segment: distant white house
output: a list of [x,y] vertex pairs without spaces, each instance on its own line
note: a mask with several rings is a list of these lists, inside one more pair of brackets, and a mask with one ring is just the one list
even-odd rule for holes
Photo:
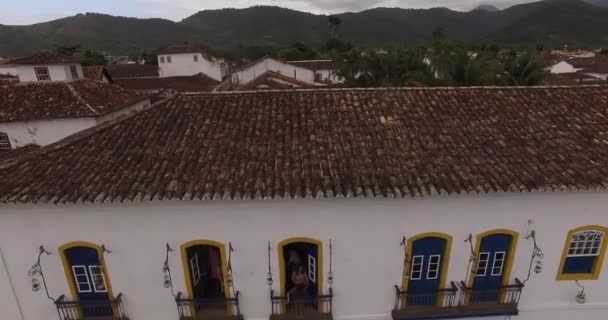
[[12,65],[16,74],[21,82],[52,81],[70,81],[82,79],[84,75],[81,64],[76,58],[64,55],[56,52],[48,51],[43,51],[31,56],[11,60],[6,63]]
[[0,75],[8,76],[6,75],[12,76],[16,76],[17,74],[17,72],[14,65],[10,63],[9,64],[9,60],[6,60],[0,59]]
[[33,144],[43,146],[53,143],[75,133],[92,127],[98,124],[142,110],[151,104],[149,96],[134,92],[99,80],[93,81],[83,78],[83,69],[78,61],[54,52],[46,51],[30,57],[16,59],[8,62],[16,66],[18,82],[6,81],[0,82],[0,152],[7,151]]
[[548,68],[549,72],[553,74],[573,73],[578,71],[582,69],[576,68],[571,64],[566,61],[561,61],[549,67]]
[[331,83],[329,84],[343,83],[345,79],[338,75],[338,67],[336,62],[332,60],[299,60],[297,61],[286,61],[290,64],[298,67],[305,68],[311,70],[315,73],[315,82]]
[[179,45],[177,46],[171,46],[161,50],[158,56],[159,74],[160,78],[169,77],[191,76],[202,73],[220,82],[229,74],[228,65],[223,59],[219,59],[211,56],[204,50],[198,47],[191,45]]
[[323,85],[323,84],[315,81],[316,74],[313,70],[295,65],[267,56],[250,63],[242,67],[232,74],[231,79],[233,85],[240,86],[246,85],[269,71],[311,84]]

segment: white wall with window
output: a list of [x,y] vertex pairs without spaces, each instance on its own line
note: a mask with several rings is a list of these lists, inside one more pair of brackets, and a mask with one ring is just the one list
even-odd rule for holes
[[162,54],[158,56],[159,66],[159,77],[166,77],[190,76],[202,73],[218,81],[222,80],[225,74],[225,70],[223,70],[223,60],[208,59],[201,53],[181,53],[179,54]]
[[[96,118],[69,118],[67,119],[60,119],[38,120],[29,121],[9,122],[0,123],[0,131],[6,134],[13,149],[16,149],[31,144],[43,146],[53,143],[73,134],[89,128],[96,124]],[[0,135],[0,151],[2,148],[2,138]]]
[[[241,310],[246,319],[267,320],[270,312],[269,288],[265,281],[268,270],[268,240],[271,245],[271,266],[275,290],[279,289],[277,243],[290,237],[310,237],[324,242],[322,276],[326,292],[329,261],[328,240],[333,241],[334,320],[389,320],[394,302],[394,285],[402,283],[404,250],[400,243],[403,236],[411,237],[424,232],[440,232],[454,236],[446,281],[465,281],[471,248],[464,241],[470,233],[474,236],[495,229],[509,229],[519,233],[510,282],[516,277],[524,281],[528,273],[533,244],[524,238],[529,219],[533,219],[539,245],[544,253],[544,270],[526,282],[520,302],[519,320],[541,320],[604,319],[608,311],[608,271],[605,263],[598,280],[582,281],[587,295],[587,304],[576,304],[575,296],[580,289],[573,281],[557,281],[555,276],[559,266],[564,242],[573,228],[586,225],[608,226],[608,193],[604,191],[578,192],[436,196],[432,198],[412,199],[312,199],[248,201],[157,201],[151,202],[55,205],[0,205],[0,245],[15,286],[15,295],[23,309],[25,319],[50,319],[57,313],[42,292],[33,292],[25,272],[35,260],[38,246],[43,245],[52,252],[66,242],[78,240],[106,245],[113,252],[105,257],[114,293],[124,292],[130,319],[173,319],[177,317],[175,302],[168,289],[163,288],[161,269],[167,242],[175,249],[192,239],[210,239],[235,247],[231,259],[235,289],[240,291]],[[62,264],[57,254],[43,257],[44,270],[52,296],[70,293]],[[182,260],[178,250],[168,256],[176,291],[186,292]],[[14,311],[12,292],[0,286],[0,309],[5,319],[21,319]],[[483,259],[489,262],[477,272],[497,273],[504,267],[499,253]],[[429,266],[426,276],[433,276],[437,259],[431,257],[418,262]]]
[[58,65],[19,65],[14,68],[21,82],[50,81],[71,81],[83,78],[83,72],[81,64],[60,64]]

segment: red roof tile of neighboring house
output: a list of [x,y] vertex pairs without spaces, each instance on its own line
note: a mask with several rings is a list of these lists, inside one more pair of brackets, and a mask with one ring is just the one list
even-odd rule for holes
[[450,194],[607,189],[608,182],[608,86],[581,86],[577,87],[511,87],[332,89],[217,93],[193,95],[179,95],[156,107],[41,149],[0,165],[0,202],[19,203],[77,203],[163,200],[367,197],[412,197]]
[[245,90],[268,89],[280,89],[297,88],[301,88],[314,87],[314,85],[271,71],[267,71],[261,75],[254,80],[238,88],[238,90]]
[[112,79],[109,73],[105,68],[104,66],[84,66],[83,69],[84,77],[87,79],[94,81],[99,81],[103,80],[104,75],[111,83]]
[[337,68],[337,63],[336,63],[332,60],[305,60],[303,61],[286,61],[286,63],[299,67],[315,71],[322,70],[336,70]]
[[64,55],[60,53],[51,51],[42,51],[31,56],[13,59],[7,62],[14,65],[33,65],[56,64],[65,64],[80,63],[80,59],[70,56]]
[[6,81],[0,83],[0,122],[6,122],[36,120],[65,118],[96,117],[109,114],[113,112],[132,105],[147,98],[147,96],[125,89],[115,85],[87,80],[80,80],[71,82],[43,82],[21,83],[12,84]]
[[166,89],[172,89],[181,92],[210,92],[221,83],[201,73],[193,76],[172,77],[160,78],[121,79],[115,81],[115,83],[125,88],[143,91],[156,91]]
[[159,77],[159,68],[157,65],[137,64],[116,64],[114,65],[108,65],[106,68],[114,80],[122,79],[137,78],[148,78]]

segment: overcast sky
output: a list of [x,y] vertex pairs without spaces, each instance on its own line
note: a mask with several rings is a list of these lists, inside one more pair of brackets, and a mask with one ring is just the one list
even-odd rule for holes
[[141,18],[158,17],[178,21],[200,10],[226,8],[243,8],[258,5],[272,5],[316,13],[338,13],[348,11],[359,11],[375,7],[427,8],[434,7],[446,7],[456,10],[464,11],[469,10],[481,4],[492,4],[502,9],[506,7],[525,2],[531,2],[535,0],[0,0],[0,24],[11,25],[29,24],[46,21],[85,12],[93,12]]

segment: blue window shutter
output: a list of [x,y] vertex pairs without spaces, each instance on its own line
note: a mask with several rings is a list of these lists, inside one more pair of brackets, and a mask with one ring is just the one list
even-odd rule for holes
[[563,273],[570,274],[575,273],[592,273],[593,269],[594,262],[596,258],[595,256],[585,256],[583,257],[570,257],[566,258],[565,265],[564,263]]

